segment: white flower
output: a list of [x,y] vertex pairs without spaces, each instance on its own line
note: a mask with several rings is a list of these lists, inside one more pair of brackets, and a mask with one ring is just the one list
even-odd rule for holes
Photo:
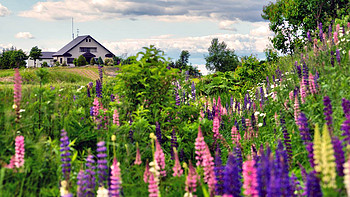
[[263,125],[263,123],[259,123],[258,126],[258,127],[262,127]]
[[63,91],[63,89],[60,89],[59,92]]
[[261,113],[260,115],[261,117],[265,117],[266,115],[266,113]]
[[25,112],[25,109],[20,109],[19,112],[22,113],[20,112]]
[[52,101],[48,101],[47,104],[50,104],[51,102]]
[[261,112],[257,111],[253,114],[256,116],[260,114],[260,113]]
[[107,189],[103,187],[99,187],[97,193],[97,197],[108,197],[108,190]]

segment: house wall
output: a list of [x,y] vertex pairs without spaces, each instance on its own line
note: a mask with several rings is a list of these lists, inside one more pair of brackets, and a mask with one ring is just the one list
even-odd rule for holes
[[36,60],[36,64],[34,64],[34,60],[30,58],[27,61],[27,68],[41,67],[44,62],[47,62],[48,65],[51,66],[49,65],[53,66],[54,62],[54,60],[52,59],[43,59],[39,60],[39,59]]
[[[107,54],[109,54],[110,53],[99,44],[92,39],[91,38],[87,38],[75,47],[69,51],[67,52],[73,55],[72,56],[71,58],[77,58],[81,55],[85,53],[86,52],[80,52],[80,47],[97,47],[97,52],[89,52],[97,56],[94,58],[98,58],[101,57],[104,61],[106,57],[104,56]],[[89,42],[85,41],[90,39],[91,41],[92,42],[87,41]],[[67,61],[67,58],[65,58],[65,61]]]

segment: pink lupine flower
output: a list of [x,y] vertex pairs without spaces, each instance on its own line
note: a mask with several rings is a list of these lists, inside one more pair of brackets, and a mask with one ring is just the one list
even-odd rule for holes
[[140,151],[139,147],[137,145],[136,158],[134,164],[136,165],[140,165],[142,163]]
[[203,158],[203,164],[204,176],[204,180],[208,185],[208,186],[210,193],[215,192],[215,188],[216,180],[214,169],[214,160],[210,153],[210,151],[207,145],[206,144],[205,153],[205,154]]
[[274,117],[276,126],[280,126],[279,125],[278,115],[277,112],[275,112]]
[[9,164],[4,167],[7,168],[11,169],[15,168],[15,159],[16,161],[15,155],[13,155],[10,160]]
[[293,102],[294,92],[293,90],[289,92],[289,98],[291,102]]
[[197,182],[198,178],[199,178],[190,160],[189,164],[188,173],[186,180],[186,187],[185,189],[188,194],[192,194],[192,193],[196,192]]
[[247,133],[246,140],[249,140],[253,138],[251,137],[255,137],[253,136],[257,137],[257,133],[254,134],[254,128],[253,130],[252,125],[250,119],[245,119],[246,123],[247,130],[246,133]]
[[113,163],[111,167],[111,171],[110,184],[109,192],[111,197],[119,197],[120,195],[120,191],[122,182],[121,175],[121,171],[119,165],[119,163],[116,158],[114,158]]
[[314,54],[317,56],[318,47],[317,44],[317,40],[315,37],[314,41],[314,45],[313,46],[314,50]]
[[337,45],[339,41],[338,38],[338,34],[339,33],[335,32],[333,34],[334,43]]
[[221,111],[222,113],[221,109],[222,107],[221,103],[221,99],[219,95],[217,103],[217,111],[219,115],[220,119],[221,117]]
[[148,184],[149,182],[148,189],[149,193],[149,197],[158,197],[159,191],[158,184],[154,177],[153,173],[150,173],[149,179]]
[[146,163],[145,171],[143,177],[144,182],[147,183],[148,183],[150,174],[148,160]]
[[300,83],[300,94],[302,103],[305,103],[306,94],[306,90],[304,89],[306,89],[304,81],[304,77],[303,77]]
[[214,139],[218,138],[220,135],[219,131],[220,123],[220,122],[219,118],[216,113],[213,121],[213,127]]
[[299,97],[295,96],[294,109],[294,116],[296,124],[299,125],[299,123],[298,119],[300,111],[299,107],[299,103],[298,98]]
[[200,119],[200,121],[204,119],[205,115],[203,111],[203,109],[201,109],[200,114],[199,121]]
[[316,89],[314,77],[311,72],[309,75],[310,89],[311,94],[316,94]]
[[258,188],[257,174],[257,170],[255,167],[255,160],[248,160],[243,163],[243,168],[242,166],[243,172],[243,177],[244,181],[243,185],[244,191],[244,195],[252,197],[258,197],[258,192],[257,188]]
[[340,28],[340,24],[337,24],[336,27],[336,32],[340,33],[339,32]]
[[24,164],[24,156],[25,152],[24,143],[24,137],[22,136],[17,136],[15,140],[15,166],[18,168],[22,167]]
[[113,115],[113,124],[114,124],[118,126],[120,126],[119,119],[119,114],[117,109],[115,109]]
[[160,168],[160,173],[162,176],[166,176],[165,165],[165,156],[160,144],[157,139],[156,141],[155,139],[156,145],[156,150],[154,154],[155,159],[157,163]]
[[196,139],[195,142],[195,149],[196,157],[195,157],[197,161],[196,165],[199,166],[203,166],[203,160],[204,154],[206,143],[204,142],[204,138],[202,134],[202,133],[200,125],[198,129],[198,134]]
[[99,111],[100,107],[99,102],[97,97],[95,97],[93,104],[94,105],[93,108],[93,115],[95,118],[99,115]]
[[233,143],[234,144],[240,144],[241,136],[239,132],[240,131],[238,131],[236,126],[233,126],[231,130],[231,135]]
[[16,112],[16,122],[18,122],[20,118],[20,104],[22,96],[22,85],[21,87],[22,81],[18,68],[16,68],[15,70],[14,79],[15,77],[14,86],[14,108]]
[[225,107],[222,107],[221,110],[222,115],[227,115],[227,111]]
[[173,147],[175,156],[175,164],[173,168],[174,173],[173,174],[174,178],[176,176],[180,177],[183,173],[183,171],[181,167],[178,155],[178,153],[175,148],[176,147]]

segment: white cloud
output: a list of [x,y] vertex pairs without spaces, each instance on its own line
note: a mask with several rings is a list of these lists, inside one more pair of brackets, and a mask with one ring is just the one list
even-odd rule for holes
[[238,19],[244,21],[263,21],[260,15],[264,5],[268,4],[268,0],[220,0],[214,1],[204,0],[195,0],[187,1],[183,0],[179,1],[171,0],[150,0],[148,1],[132,0],[125,1],[121,0],[62,0],[60,1],[48,1],[38,2],[29,10],[21,12],[19,16],[35,18],[42,20],[64,20],[73,17],[78,21],[86,21],[104,19],[108,18],[119,19],[125,18],[130,19],[130,18],[137,19],[141,17],[155,17],[161,20],[176,20],[206,18],[218,20],[223,20],[234,21]]
[[8,8],[4,6],[0,3],[0,17],[2,17],[6,16],[10,14],[10,12]]
[[[11,49],[9,48],[13,47],[13,44],[9,43],[10,44],[1,44],[0,42],[0,50],[7,49]],[[0,53],[2,52],[1,50]]]
[[220,21],[219,26],[220,29],[224,30],[237,31],[237,30],[233,25],[238,23],[238,21],[223,20],[225,21]]
[[34,39],[35,37],[29,32],[20,32],[16,34],[15,37],[21,39]]

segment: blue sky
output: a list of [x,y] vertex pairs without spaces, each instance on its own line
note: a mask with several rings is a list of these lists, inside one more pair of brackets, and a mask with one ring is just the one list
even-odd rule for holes
[[269,4],[268,0],[154,0],[144,1],[136,0],[7,0],[0,0],[0,49],[13,46],[28,51],[34,46],[41,48],[45,51],[56,51],[72,40],[71,18],[74,18],[74,35],[79,28],[79,35],[85,35],[89,34],[118,56],[125,56],[134,55],[144,47],[152,44],[161,49],[171,58],[177,59],[182,50],[187,50],[191,53],[190,62],[194,65],[198,65],[201,69],[205,63],[204,57],[212,39],[217,38],[227,44],[229,48],[234,49],[238,55],[245,55],[256,54],[260,59],[264,58],[263,51],[269,43],[268,37],[273,35],[268,28],[268,23],[261,18],[263,6]]

